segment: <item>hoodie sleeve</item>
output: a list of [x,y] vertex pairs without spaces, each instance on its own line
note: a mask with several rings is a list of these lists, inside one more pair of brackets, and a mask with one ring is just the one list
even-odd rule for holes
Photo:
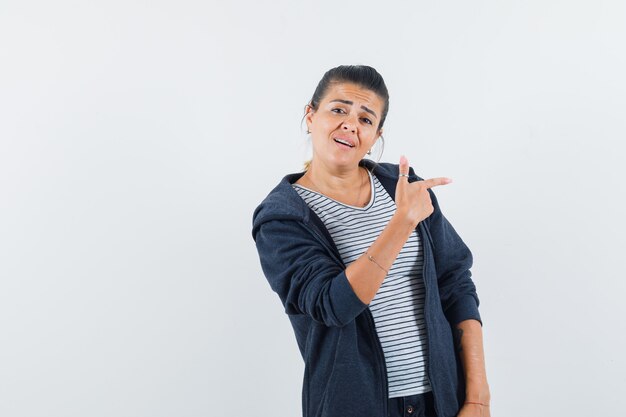
[[263,271],[273,290],[279,295],[287,314],[306,314],[316,321],[326,325],[340,327],[349,323],[367,307],[355,294],[345,274],[345,269],[332,258],[324,247],[306,227],[302,222],[293,220],[271,220],[264,223],[257,228],[254,236]]
[[473,263],[472,253],[450,223],[442,213],[433,190],[429,189],[431,199],[434,209],[433,213],[425,221],[432,240],[433,253],[437,275],[440,297],[444,314],[449,322],[454,326],[464,320],[475,319],[482,323],[478,308],[479,302],[475,286],[471,278],[472,275],[470,269]]

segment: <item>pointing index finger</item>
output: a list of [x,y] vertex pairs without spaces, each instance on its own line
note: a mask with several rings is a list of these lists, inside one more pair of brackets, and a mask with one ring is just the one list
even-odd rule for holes
[[452,179],[445,177],[436,177],[438,178],[434,178],[428,179],[423,181],[425,186],[429,189],[436,186],[444,185],[448,184],[452,182]]

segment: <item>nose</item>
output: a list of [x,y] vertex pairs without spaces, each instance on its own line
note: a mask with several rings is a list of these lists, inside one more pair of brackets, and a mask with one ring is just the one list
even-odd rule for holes
[[356,131],[356,124],[353,120],[352,118],[346,118],[343,122],[343,126],[342,126],[345,131],[349,131],[353,133],[357,132]]

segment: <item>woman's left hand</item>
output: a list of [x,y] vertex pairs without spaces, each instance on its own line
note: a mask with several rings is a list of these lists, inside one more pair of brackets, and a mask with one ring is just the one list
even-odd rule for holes
[[458,417],[490,417],[490,412],[489,407],[477,404],[468,404],[466,403],[461,409],[457,416]]

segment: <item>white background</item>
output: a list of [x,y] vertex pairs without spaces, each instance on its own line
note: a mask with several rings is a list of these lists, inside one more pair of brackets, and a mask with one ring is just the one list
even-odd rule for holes
[[420,177],[451,176],[453,184],[436,189],[443,211],[475,254],[474,277],[481,300],[493,416],[621,416],[626,385],[624,281],[624,142],[626,138],[626,4],[622,1],[287,1],[123,1],[0,1],[0,416],[37,416],[211,416],[248,415],[290,417],[299,415],[303,366],[288,319],[263,276],[250,232],[252,211],[283,175],[300,170],[308,151],[301,121],[303,108],[325,70],[340,64],[371,64],[385,77],[391,96],[383,161],[395,162],[404,153]]

